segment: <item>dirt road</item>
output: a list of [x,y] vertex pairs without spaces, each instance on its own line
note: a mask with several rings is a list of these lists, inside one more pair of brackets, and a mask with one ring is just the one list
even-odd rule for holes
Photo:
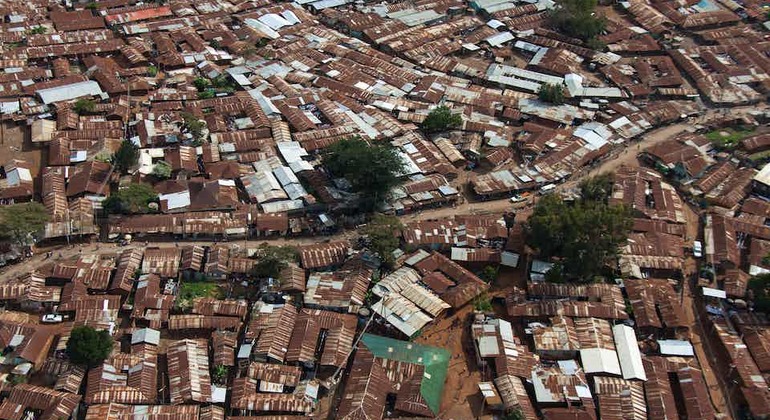
[[[682,122],[650,131],[643,135],[642,140],[632,145],[615,157],[601,162],[589,171],[584,171],[557,188],[561,189],[576,187],[582,178],[613,171],[621,165],[638,165],[636,156],[639,151],[669,139],[703,120]],[[480,202],[467,200],[453,207],[422,210],[416,213],[402,216],[402,221],[407,222],[447,218],[459,215],[488,214],[499,214],[512,209],[508,198]],[[45,262],[44,254],[48,251],[53,251],[56,259],[61,252],[63,258],[70,258],[84,252],[103,254],[117,254],[123,249],[117,248],[112,244],[100,244],[98,247],[87,246],[81,251],[80,247],[71,248],[59,246],[39,249],[37,255],[21,264],[0,269],[0,278],[14,278],[24,274],[38,265]],[[355,231],[345,231],[331,236],[288,238],[275,238],[244,241],[232,241],[231,244],[237,244],[247,248],[254,248],[265,242],[277,245],[299,245],[316,243],[328,240],[352,239],[355,235]],[[526,220],[532,210],[532,206],[516,210],[518,221]],[[160,246],[169,245],[168,241],[150,241],[150,245]],[[185,242],[183,244],[211,245],[212,241]],[[718,111],[709,111],[703,118],[710,118],[718,114]],[[747,107],[735,109],[734,113],[756,108]]]

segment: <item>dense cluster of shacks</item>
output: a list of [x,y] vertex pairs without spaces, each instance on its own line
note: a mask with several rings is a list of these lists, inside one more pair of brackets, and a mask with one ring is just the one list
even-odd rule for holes
[[[608,19],[601,52],[546,27],[553,1],[453,0],[378,3],[343,0],[156,2],[113,0],[74,3],[34,0],[0,5],[0,115],[25,127],[27,140],[44,152],[40,163],[6,157],[0,182],[2,203],[42,201],[50,216],[43,239],[90,235],[247,236],[314,234],[334,228],[337,211],[351,208],[356,199],[347,180],[330,178],[318,157],[330,144],[355,135],[372,142],[391,142],[405,162],[402,184],[393,190],[382,210],[398,214],[459,202],[464,188],[458,182],[461,168],[475,167],[469,191],[486,200],[564,180],[585,166],[607,157],[649,130],[701,112],[696,98],[716,106],[760,103],[770,86],[769,42],[752,24],[766,16],[760,1],[622,1]],[[323,407],[335,418],[375,419],[386,413],[438,416],[449,356],[445,350],[405,342],[442,317],[470,304],[490,287],[476,274],[485,266],[517,267],[526,254],[521,229],[493,216],[408,223],[395,271],[380,274],[377,258],[342,241],[301,247],[300,264],[289,266],[258,301],[202,296],[180,305],[183,283],[200,275],[227,283],[248,275],[257,261],[233,246],[127,248],[114,257],[87,255],[46,265],[0,284],[0,299],[9,311],[0,314],[4,374],[31,379],[22,384],[3,383],[0,419],[63,418],[84,410],[87,419],[164,418],[219,419],[255,415],[305,416]],[[610,202],[627,204],[634,212],[633,233],[620,253],[621,284],[580,286],[542,283],[550,263],[527,260],[530,282],[506,297],[507,320],[478,315],[470,327],[479,362],[492,376],[478,386],[491,410],[521,409],[526,418],[710,418],[714,411],[680,302],[685,255],[694,238],[688,235],[684,199],[709,203],[703,235],[706,261],[715,269],[715,283],[696,299],[700,314],[720,378],[730,378],[730,400],[756,417],[770,416],[768,321],[741,308],[749,275],[769,271],[770,233],[770,165],[760,172],[714,150],[709,139],[693,131],[656,145],[643,153],[656,170],[621,167],[617,172]],[[81,324],[109,331],[116,340],[115,351],[102,363],[89,371],[69,363],[64,355],[70,331]],[[135,182],[149,182],[158,194],[157,207],[97,223],[105,197]],[[429,138],[416,128],[439,103],[462,118],[458,128]],[[109,160],[126,139],[139,147],[139,163],[122,177]],[[537,99],[543,84],[563,85],[568,103],[554,106]],[[770,136],[759,134],[744,139],[738,148],[750,155],[770,149]],[[40,326],[37,314],[54,311],[67,317],[64,323]],[[171,167],[171,178],[161,182],[152,175],[162,160]],[[341,384],[341,399],[330,408],[318,402]],[[207,79],[213,88],[199,93],[198,80]],[[93,106],[74,106],[77,99],[93,99]]]
[[[645,151],[660,162],[658,169],[669,177],[650,169],[621,166],[616,172],[610,202],[627,206],[633,210],[633,228],[626,245],[620,248],[619,267],[622,276],[613,284],[572,285],[544,282],[544,275],[552,264],[537,259],[528,263],[529,281],[525,288],[515,287],[506,297],[507,318],[477,315],[471,327],[479,364],[484,367],[485,377],[479,388],[487,404],[500,410],[521,410],[527,419],[539,415],[555,419],[578,418],[640,419],[655,418],[714,418],[711,390],[718,382],[708,383],[700,363],[708,363],[717,381],[722,381],[729,409],[735,414],[763,418],[770,416],[770,391],[766,365],[770,343],[769,323],[765,315],[747,308],[747,283],[751,275],[769,272],[768,221],[770,210],[767,176],[753,169],[739,167],[738,159],[712,152],[700,137],[687,134]],[[706,207],[701,216],[701,232],[693,232],[698,220],[689,220],[684,197]],[[693,278],[698,279],[692,312],[685,304],[684,290]],[[526,252],[513,231],[506,248],[523,256]],[[662,163],[666,148],[692,148],[691,154],[670,152],[671,166]],[[702,328],[702,351],[690,341],[693,328]],[[689,255],[703,252],[699,271],[685,262]],[[762,141],[762,134],[743,141],[744,146]],[[703,248],[693,252],[695,239],[703,242]],[[682,176],[670,171],[675,165]]]
[[[411,254],[398,253],[398,267],[374,285],[375,274],[380,272],[379,258],[365,251],[356,251],[344,240],[299,247],[298,263],[289,264],[276,280],[250,286],[262,290],[259,300],[198,296],[185,303],[184,284],[200,284],[201,275],[223,291],[236,286],[235,278],[247,278],[258,259],[249,258],[235,246],[202,247],[193,245],[123,249],[117,256],[89,255],[47,263],[20,277],[0,283],[0,299],[6,310],[0,314],[0,346],[4,347],[2,391],[10,391],[0,406],[0,417],[10,419],[26,413],[42,412],[43,418],[58,418],[85,412],[85,419],[121,418],[134,416],[217,419],[254,415],[306,416],[317,411],[321,399],[342,383],[340,404],[333,408],[336,418],[381,418],[385,411],[432,417],[439,411],[450,354],[444,349],[407,342],[437,318],[467,305],[490,287],[470,270],[430,247],[445,244],[460,245],[451,249],[488,249],[499,256],[508,235],[501,219],[478,217],[458,220],[444,232],[452,239],[424,240]],[[109,331],[116,344],[111,356],[90,370],[70,363],[65,352],[73,327],[86,326]],[[40,325],[37,313],[61,314],[65,322]],[[417,224],[404,231],[413,235],[428,227]],[[21,385],[11,385],[10,378],[25,378]]]
[[[276,5],[265,0],[246,2],[139,4],[133,0],[98,2],[94,5],[35,1],[4,6],[0,87],[1,117],[26,125],[33,145],[48,151],[40,165],[8,158],[0,197],[5,203],[40,199],[51,214],[44,238],[86,235],[160,234],[182,236],[229,236],[271,234],[313,234],[335,227],[334,210],[349,208],[355,199],[344,179],[330,179],[317,155],[337,140],[355,135],[370,141],[390,141],[404,159],[403,183],[392,191],[382,210],[398,213],[457,203],[465,186],[455,181],[464,166],[484,168],[470,179],[471,191],[481,198],[494,198],[560,181],[653,128],[699,113],[696,96],[718,106],[759,102],[766,90],[770,63],[764,57],[769,45],[755,28],[742,21],[763,17],[760,4],[706,1],[681,7],[672,3],[623,2],[608,19],[606,33],[599,37],[607,51],[588,49],[582,42],[547,29],[546,14],[555,4],[549,0],[520,4],[506,0],[445,0],[362,5],[342,0],[318,0]],[[138,166],[119,180],[121,188],[132,182],[151,182],[158,195],[157,214],[113,216],[105,226],[94,222],[104,198],[112,193],[120,175],[108,160],[126,138],[141,148]],[[447,105],[462,119],[458,129],[427,138],[416,128],[437,104]],[[538,100],[537,92],[543,84],[562,85],[569,103],[555,106]],[[172,178],[160,183],[151,175],[162,160],[172,168]],[[96,98],[96,105],[84,112],[73,104],[79,98]],[[213,90],[198,92],[197,79],[209,80]],[[200,132],[184,128],[196,120],[204,125]]]

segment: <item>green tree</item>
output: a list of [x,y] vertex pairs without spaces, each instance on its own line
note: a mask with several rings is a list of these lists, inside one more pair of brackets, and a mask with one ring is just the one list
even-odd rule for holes
[[480,274],[480,278],[488,283],[494,282],[497,278],[500,267],[489,265],[484,267],[484,268]]
[[212,39],[209,44],[210,44],[211,47],[217,50],[221,49],[221,44],[219,40],[217,39]]
[[147,70],[147,74],[151,77],[155,77],[158,73],[158,69],[156,66],[150,65],[152,66],[148,66]]
[[430,133],[440,132],[460,127],[462,124],[462,119],[460,115],[452,113],[450,108],[443,106],[439,106],[431,111],[422,123],[421,127],[425,132]]
[[606,26],[606,19],[602,16],[597,15],[595,11],[597,4],[597,0],[557,0],[557,5],[549,14],[550,24],[566,35],[586,41],[593,39],[604,31]]
[[232,79],[228,77],[228,76],[224,74],[220,74],[213,79],[212,82],[213,87],[218,88],[223,88],[232,87]]
[[585,179],[579,184],[582,199],[592,201],[607,202],[612,193],[613,181],[613,173],[604,173],[593,177]]
[[215,97],[216,95],[215,91],[211,90],[207,90],[200,92],[197,94],[197,98],[200,99],[210,99]]
[[81,98],[74,102],[73,108],[78,114],[91,113],[95,111],[96,104],[94,100],[85,98]]
[[254,256],[258,261],[252,270],[251,275],[259,279],[270,278],[277,279],[282,271],[288,267],[289,262],[293,262],[297,260],[298,252],[295,247],[287,246],[274,246],[263,243],[258,249]]
[[205,122],[201,121],[194,115],[190,113],[184,112],[181,115],[183,119],[183,123],[195,140],[200,140],[203,135],[203,130],[205,127]]
[[632,224],[631,212],[624,206],[610,206],[602,201],[579,200],[572,205],[565,203],[559,195],[553,194],[545,197],[539,201],[525,226],[527,243],[539,253],[542,258],[559,260],[563,269],[563,278],[567,280],[590,281],[608,266],[612,266],[616,260],[619,246],[625,243]]
[[172,166],[168,162],[161,160],[156,163],[153,168],[152,173],[154,177],[162,180],[170,178],[172,171]]
[[40,25],[33,28],[28,31],[29,34],[32,35],[44,34],[47,32],[48,28]]
[[538,91],[538,96],[541,101],[548,102],[556,105],[560,105],[564,103],[564,94],[562,86],[558,84],[542,84]]
[[329,147],[323,157],[323,163],[333,176],[347,179],[351,184],[354,192],[359,193],[360,197],[359,203],[362,211],[371,211],[386,198],[391,189],[400,183],[399,176],[403,171],[405,164],[395,149],[389,145],[381,144],[371,145],[359,138],[350,138],[341,140]]
[[394,262],[393,257],[393,251],[400,246],[400,240],[399,238],[403,225],[398,217],[388,215],[378,214],[373,217],[372,221],[363,228],[361,233],[367,236],[369,241],[369,248],[373,251],[378,254],[383,264],[388,267],[392,267]]
[[482,294],[474,299],[473,302],[474,310],[482,312],[492,312],[493,309],[490,298],[486,294]]
[[518,408],[507,411],[504,416],[504,420],[525,420],[525,416],[521,409]]
[[95,10],[98,8],[98,4],[95,2],[89,2],[85,7],[85,9],[94,10]]
[[110,355],[113,347],[113,340],[108,331],[104,330],[98,331],[91,327],[87,326],[77,326],[72,329],[67,345],[66,352],[72,362],[92,368],[97,366]]
[[126,214],[145,213],[149,212],[148,204],[152,202],[156,202],[158,195],[151,185],[143,183],[131,183],[125,188],[120,189],[103,201],[102,205],[106,212],[112,214]]
[[139,147],[131,141],[127,140],[124,140],[117,151],[112,157],[112,162],[116,169],[121,173],[127,173],[128,170],[137,164],[139,157]]
[[215,383],[222,385],[226,384],[229,371],[229,367],[224,365],[220,364],[214,367],[212,378]]
[[49,218],[47,210],[42,204],[35,202],[28,202],[26,203],[19,203],[0,207],[0,227],[3,233],[2,235],[20,246],[27,246],[34,242],[35,236],[43,230]]
[[203,92],[205,89],[211,85],[211,83],[208,79],[201,77],[196,77],[198,78],[194,79],[193,84],[199,92]]
[[748,297],[753,303],[753,307],[755,311],[767,313],[770,312],[770,273],[763,273],[765,274],[760,274],[751,278],[748,283]]

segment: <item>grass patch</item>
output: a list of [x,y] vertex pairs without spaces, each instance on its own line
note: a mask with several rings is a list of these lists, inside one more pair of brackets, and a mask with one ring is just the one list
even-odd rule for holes
[[749,156],[749,158],[752,162],[757,163],[761,163],[770,161],[770,150],[766,151],[755,153]]
[[220,290],[218,284],[214,282],[195,282],[189,281],[187,282],[182,282],[178,298],[178,300],[185,300],[190,301],[195,298],[202,297],[212,297],[216,298],[220,297]]
[[754,131],[753,128],[739,127],[729,128],[718,129],[705,133],[705,137],[711,141],[716,147],[723,149],[733,149],[738,146],[738,143],[743,139],[747,137]]

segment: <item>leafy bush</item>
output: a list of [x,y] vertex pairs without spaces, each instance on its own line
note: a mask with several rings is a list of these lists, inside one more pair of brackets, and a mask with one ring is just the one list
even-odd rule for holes
[[151,185],[143,183],[132,183],[125,188],[121,189],[103,201],[102,205],[105,211],[111,214],[125,214],[146,213],[150,211],[148,204],[157,201],[157,194]]
[[116,153],[112,157],[112,162],[116,169],[121,173],[126,173],[131,168],[137,164],[139,157],[139,147],[131,141],[125,139]]
[[172,166],[168,162],[161,160],[156,163],[153,168],[152,173],[153,176],[161,180],[170,178],[172,171]]
[[450,108],[443,106],[439,106],[430,112],[426,119],[423,121],[421,126],[423,130],[429,133],[440,132],[460,127],[462,123],[462,119],[460,115],[452,113]]
[[79,114],[90,113],[94,112],[96,105],[95,101],[91,99],[81,98],[76,101],[73,106],[73,110],[74,110]]
[[564,104],[564,97],[563,86],[556,84],[543,84],[538,91],[538,96],[541,101],[548,102],[557,105]]

